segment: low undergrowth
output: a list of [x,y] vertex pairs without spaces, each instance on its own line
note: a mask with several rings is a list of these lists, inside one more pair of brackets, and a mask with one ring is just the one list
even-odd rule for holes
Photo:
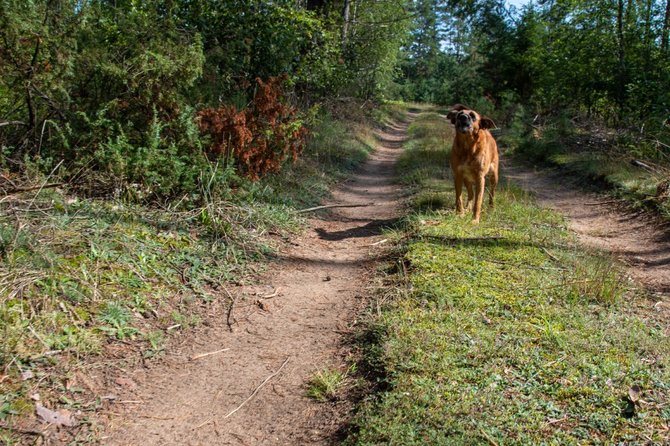
[[[8,443],[15,441],[15,430],[4,428],[34,412],[35,404],[29,397],[38,393],[44,406],[83,411],[82,425],[86,424],[86,413],[100,408],[99,395],[91,395],[72,383],[71,377],[115,362],[145,359],[160,353],[170,337],[199,323],[214,303],[227,305],[229,297],[224,287],[252,280],[281,239],[302,228],[303,219],[294,211],[318,203],[328,192],[330,186],[363,162],[374,146],[373,121],[361,122],[338,121],[324,114],[312,131],[302,157],[289,167],[256,183],[240,178],[214,164],[202,174],[196,191],[161,206],[146,206],[125,198],[111,200],[89,199],[72,194],[65,185],[58,187],[58,172],[48,178],[35,179],[36,188],[3,196],[0,202],[0,435]],[[229,178],[228,185],[212,184],[222,178]]]
[[448,173],[446,146],[441,143],[447,125],[438,125],[438,115],[424,115],[415,122],[410,141],[401,161],[403,181],[414,189],[413,211],[407,229],[397,235],[405,251],[387,277],[387,283],[380,294],[379,312],[370,320],[363,345],[366,366],[379,390],[360,405],[347,444],[442,445],[494,444],[499,445],[630,444],[666,444],[670,439],[670,346],[667,322],[657,318],[648,302],[605,253],[589,252],[574,243],[561,216],[537,206],[529,196],[509,183],[501,186],[494,209],[484,206],[482,224],[475,226],[452,212],[453,192]]

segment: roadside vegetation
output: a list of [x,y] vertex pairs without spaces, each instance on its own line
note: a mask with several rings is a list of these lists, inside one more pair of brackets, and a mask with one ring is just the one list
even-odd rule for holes
[[[607,185],[637,206],[654,208],[670,219],[670,0],[531,2],[522,8],[509,7],[504,0],[416,0],[378,1],[324,0],[144,0],[0,0],[0,436],[11,444],[14,420],[35,410],[35,399],[84,412],[100,407],[100,401],[82,403],[77,371],[85,365],[120,359],[143,360],[161,352],[173,334],[199,323],[210,304],[228,304],[227,284],[245,282],[259,270],[276,245],[302,226],[298,210],[319,203],[331,186],[362,162],[375,143],[371,128],[403,117],[402,101],[450,105],[460,101],[495,119],[502,132],[500,143],[528,162],[548,162]],[[361,444],[403,439],[406,443],[481,436],[483,441],[548,442],[640,438],[664,441],[667,436],[667,343],[659,324],[635,305],[643,297],[606,256],[579,253],[558,216],[536,208],[527,196],[510,185],[502,188],[498,207],[475,229],[445,211],[451,204],[445,147],[450,137],[442,119],[426,113],[410,128],[412,139],[399,166],[405,186],[414,193],[409,229],[397,233],[406,254],[396,292],[371,332],[379,349],[368,356],[389,391],[366,403],[358,419]],[[473,422],[462,424],[463,414],[471,414]]]
[[309,382],[308,385],[307,395],[320,402],[325,402],[335,400],[339,391],[347,378],[347,374],[335,369],[324,369],[316,372]]
[[530,195],[503,181],[494,210],[485,205],[482,222],[478,227],[453,213],[453,191],[448,172],[448,125],[436,114],[422,114],[410,127],[410,140],[400,162],[402,179],[412,191],[412,210],[406,228],[392,234],[404,252],[388,270],[378,299],[379,312],[371,317],[364,339],[365,365],[378,391],[361,404],[348,444],[366,445],[379,444],[415,445],[430,444],[663,444],[668,443],[670,352],[666,322],[647,309],[645,292],[637,288],[606,253],[589,252],[574,243],[561,216],[536,206]]
[[[81,372],[110,361],[135,362],[159,355],[171,338],[199,324],[213,305],[230,305],[227,287],[252,280],[264,267],[264,261],[284,239],[302,228],[303,218],[295,211],[315,204],[328,194],[328,188],[365,160],[375,143],[372,126],[399,112],[396,105],[374,111],[375,118],[360,112],[357,121],[341,121],[324,114],[313,125],[302,157],[286,169],[255,182],[235,176],[234,171],[216,172],[223,167],[215,163],[201,173],[200,187],[182,201],[170,202],[163,206],[139,204],[131,200],[87,198],[60,187],[38,187],[58,182],[58,177],[41,177],[36,190],[8,194],[0,201],[0,331],[0,428],[17,416],[30,414],[35,410],[31,395],[40,394],[42,404],[60,399],[59,407],[72,410],[95,411],[101,403],[87,402],[86,388],[66,384]],[[211,183],[228,175],[227,189]],[[182,203],[198,194],[197,204]]]
[[646,134],[612,129],[603,124],[577,125],[568,116],[548,118],[544,124],[525,125],[520,121],[509,130],[504,130],[500,141],[519,162],[560,169],[575,178],[582,180],[586,188],[598,189],[614,196],[632,208],[657,213],[667,222],[670,218],[670,160],[669,156],[670,127],[666,130],[660,130],[656,138]]
[[[111,361],[142,360],[160,353],[173,335],[200,322],[210,305],[230,305],[227,286],[248,281],[282,240],[301,228],[303,219],[294,211],[319,203],[331,186],[364,161],[375,142],[371,127],[383,124],[399,107],[377,107],[392,79],[401,44],[407,39],[411,20],[404,14],[409,2],[384,3],[372,2],[344,11],[340,4],[320,1],[87,1],[0,0],[0,435],[11,444],[13,421],[35,411],[35,394],[45,406],[87,412],[101,405],[83,398],[77,371]],[[383,27],[373,26],[379,20],[389,23]]]

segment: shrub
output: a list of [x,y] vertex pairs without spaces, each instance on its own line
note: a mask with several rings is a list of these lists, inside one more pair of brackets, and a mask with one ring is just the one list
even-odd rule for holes
[[197,113],[198,124],[203,135],[209,138],[208,153],[215,156],[223,156],[227,161],[233,159],[240,174],[256,181],[266,174],[279,171],[284,161],[290,158],[295,161],[304,147],[307,130],[296,116],[296,108],[290,106],[285,103],[282,85],[286,80],[287,76],[271,77],[266,81],[256,78],[257,88],[252,104],[243,111],[232,105],[205,109]]

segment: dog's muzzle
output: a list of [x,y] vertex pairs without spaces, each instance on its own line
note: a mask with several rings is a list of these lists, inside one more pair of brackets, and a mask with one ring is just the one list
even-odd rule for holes
[[473,129],[473,125],[471,123],[467,123],[463,124],[459,123],[456,127],[457,131],[464,134],[471,133],[472,133]]
[[462,113],[457,116],[456,123],[456,129],[461,133],[471,133],[473,130],[473,123],[469,116],[464,113]]

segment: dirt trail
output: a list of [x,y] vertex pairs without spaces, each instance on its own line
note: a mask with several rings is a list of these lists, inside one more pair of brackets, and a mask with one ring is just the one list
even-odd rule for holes
[[505,176],[536,195],[540,205],[556,210],[568,218],[570,227],[577,235],[580,242],[587,246],[610,252],[625,264],[631,276],[639,283],[654,293],[666,303],[662,305],[670,307],[668,298],[670,295],[670,234],[660,228],[650,219],[628,211],[609,198],[585,192],[576,179],[552,170],[536,171],[528,167],[521,166],[508,160],[503,167]]
[[[307,382],[317,369],[346,367],[345,358],[349,350],[344,340],[365,304],[368,271],[381,247],[375,245],[382,228],[392,223],[399,213],[399,189],[394,183],[394,165],[406,133],[406,123],[379,133],[379,147],[358,174],[335,190],[331,204],[356,204],[374,202],[373,206],[334,209],[327,217],[310,219],[310,229],[287,248],[269,268],[274,272],[264,279],[268,286],[229,290],[239,299],[234,309],[234,333],[228,331],[225,310],[208,321],[209,327],[198,328],[182,345],[171,349],[164,359],[127,373],[116,389],[118,403],[114,405],[102,443],[114,445],[322,445],[336,442],[350,408],[349,402],[317,403],[306,396]],[[195,360],[189,360],[194,355],[226,348],[230,350]],[[260,299],[263,295],[272,294],[273,290],[279,290],[275,297]],[[257,390],[255,396],[242,405]]]

